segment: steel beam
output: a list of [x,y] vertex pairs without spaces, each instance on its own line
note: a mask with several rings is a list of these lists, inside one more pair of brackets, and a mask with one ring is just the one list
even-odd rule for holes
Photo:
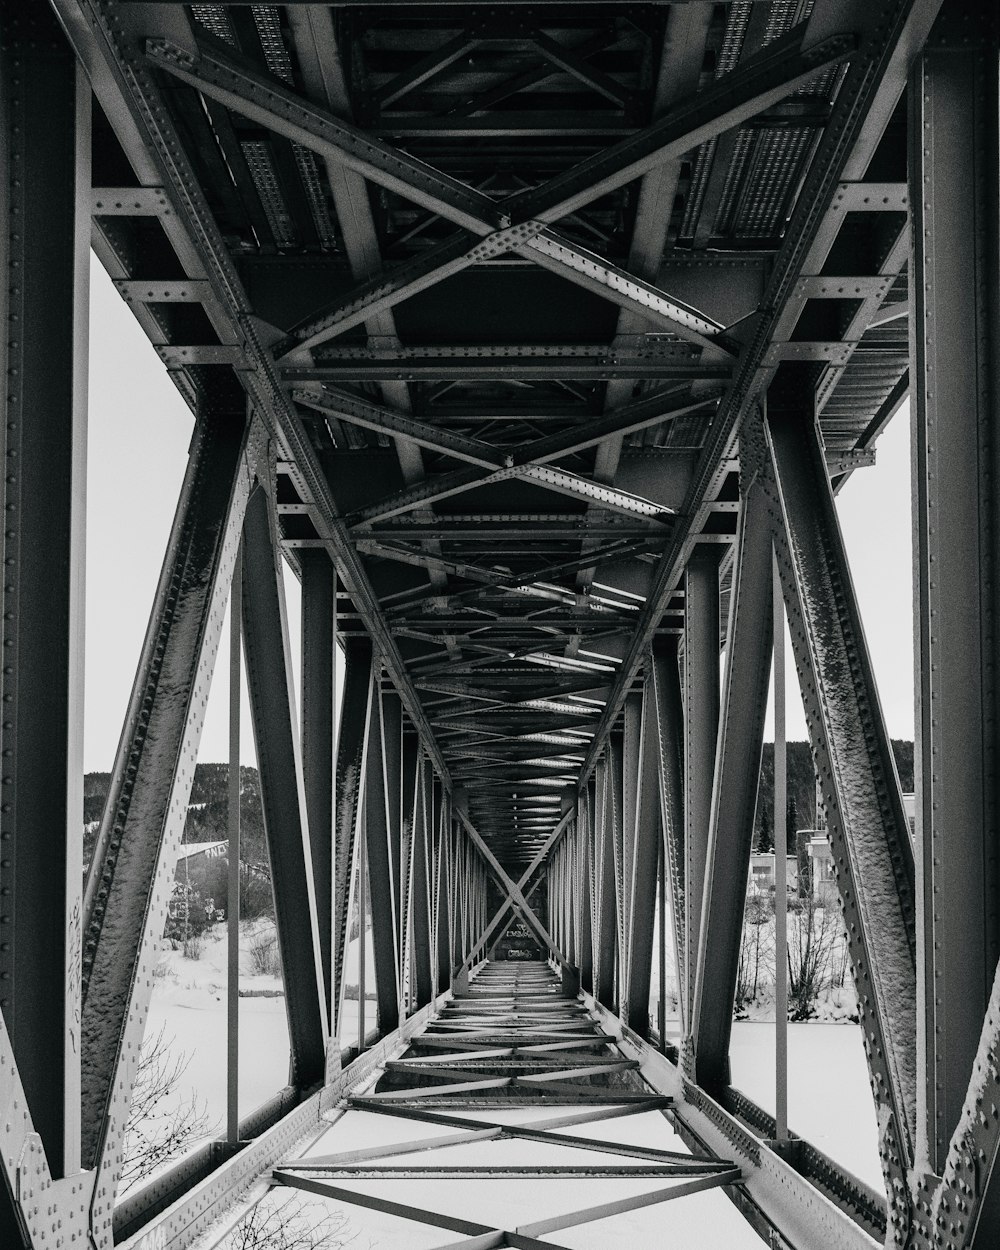
[[291,1046],[291,1083],[304,1090],[324,1078],[328,1034],[323,951],[319,932],[308,819],[296,721],[291,658],[275,519],[267,490],[258,485],[251,496],[246,513],[242,550],[244,647],[265,830],[269,858]]
[[555,221],[634,180],[667,161],[682,157],[708,139],[737,126],[793,93],[826,67],[848,58],[857,43],[849,32],[803,48],[804,22],[745,62],[738,69],[669,110],[666,115],[641,132],[603,150],[541,186],[516,196],[504,203],[513,220]]
[[731,586],[723,701],[716,754],[700,937],[697,952],[692,1026],[698,1083],[707,1088],[729,1085],[729,1046],[761,762],[770,665],[771,621],[772,514],[774,499],[758,417],[751,412],[745,421],[741,438],[742,504]]
[[450,797],[444,790],[439,780],[435,777],[433,787],[435,793],[434,856],[435,903],[433,933],[434,950],[433,954],[437,988],[438,993],[450,988],[453,965],[449,916],[451,894],[450,861],[448,850],[452,819]]
[[166,911],[167,893],[183,831],[209,687],[251,482],[247,458],[255,463],[261,453],[259,424],[249,427],[242,404],[238,411],[205,411],[200,415],[115,766],[86,891],[86,923],[83,954],[84,994],[81,1026],[83,1163],[98,1170],[91,1220],[100,1245],[110,1245],[111,1215],[121,1161],[121,1147]]
[[307,812],[328,1028],[334,1027],[333,979],[334,919],[334,747],[335,737],[334,656],[336,645],[335,568],[326,551],[303,551],[300,556],[302,609],[301,622],[301,718],[302,764]]
[[340,1030],[352,883],[356,870],[357,838],[365,782],[368,739],[369,695],[374,663],[372,647],[368,639],[351,637],[344,647],[345,674],[337,744],[333,919],[334,923],[334,957],[333,1000],[336,1006],[336,1030]]
[[880,1125],[880,1148],[895,1236],[903,1238],[910,1211],[906,1172],[912,1164],[916,1106],[916,958],[913,854],[889,741],[886,733],[814,417],[812,389],[794,372],[780,390],[771,389],[765,426],[780,502],[780,519],[776,517],[775,542],[810,739],[819,774],[848,941]]
[[402,1004],[404,1011],[412,1009],[414,1001],[412,969],[414,893],[414,869],[416,854],[416,805],[419,799],[420,746],[416,734],[402,731],[406,726],[401,726],[402,748],[400,798],[399,892],[398,927],[400,982],[403,993]]
[[413,835],[414,841],[412,901],[413,962],[411,975],[414,979],[415,1006],[421,1007],[430,1000],[432,992],[431,947],[430,941],[432,908],[431,899],[431,875],[429,869],[431,853],[431,765],[425,757],[418,761],[418,773],[413,821]]
[[655,701],[656,726],[659,772],[660,819],[663,837],[662,851],[669,883],[676,979],[682,1035],[689,1019],[683,988],[686,983],[685,965],[686,905],[685,880],[685,836],[683,782],[683,707],[680,683],[677,638],[668,636],[653,647],[651,653],[652,695]]
[[569,354],[457,358],[445,352],[441,355],[397,356],[386,355],[370,359],[342,358],[318,359],[314,365],[289,364],[281,369],[282,380],[289,384],[354,383],[367,381],[440,382],[533,381],[578,383],[623,379],[688,380],[717,384],[728,381],[732,374],[732,363],[722,354],[700,358],[694,353],[648,359],[632,358],[611,353],[605,357],[582,358]]
[[[398,865],[398,843],[393,847],[393,823],[398,827],[398,750],[386,749],[380,688],[380,667],[377,663],[372,670],[369,693],[368,736],[364,798],[364,820],[369,893],[372,919],[371,932],[374,959],[379,1031],[391,1031],[398,1024],[401,993],[399,978],[397,907],[398,882],[394,880],[393,861]],[[395,784],[389,785],[388,772],[393,765],[397,768]],[[393,796],[397,804],[395,816],[390,810]]]
[[861,181],[899,101],[909,62],[926,37],[941,0],[820,0],[809,19],[808,40],[821,40],[850,26],[862,36],[838,91],[830,121],[812,159],[759,306],[761,311],[730,387],[699,456],[688,486],[687,503],[668,550],[655,571],[642,623],[634,633],[615,680],[581,776],[581,785],[594,768],[604,743],[640,667],[665,608],[680,584],[684,565],[697,539],[701,503],[718,484],[748,404],[765,388],[774,371],[763,362],[796,284],[802,276],[821,273],[840,224],[833,202],[844,179]]
[[910,78],[910,193],[913,215],[911,360],[914,467],[914,539],[918,698],[917,835],[922,864],[923,925],[917,941],[920,954],[918,1060],[918,1145],[930,1172],[941,1174],[965,1100],[1000,951],[1000,888],[998,784],[997,600],[995,586],[1000,548],[996,471],[1000,412],[1000,301],[997,294],[997,30],[979,5],[948,3]]
[[685,915],[683,992],[686,1002],[685,1064],[693,1059],[693,1031],[698,949],[711,820],[713,776],[719,720],[720,694],[719,656],[720,626],[720,576],[718,555],[715,548],[700,548],[688,563],[685,575],[684,657],[684,883]]
[[614,842],[614,788],[612,776],[613,760],[609,757],[603,760],[597,769],[597,798],[594,829],[595,893],[594,909],[596,922],[594,942],[595,951],[594,968],[595,995],[610,1011],[615,1009],[615,983],[616,957],[618,953]]
[[[80,1169],[80,966],[82,941],[83,663],[89,278],[90,90],[51,13],[41,7],[0,13],[0,325],[0,372],[4,379],[0,444],[3,448],[2,613],[3,664],[0,676],[2,766],[0,770],[0,1005],[29,1110],[53,1177],[73,1175]],[[0,1242],[6,1227],[6,1192],[0,1185]]]
[[632,845],[630,872],[626,885],[630,900],[627,978],[627,1000],[623,994],[624,1017],[637,1036],[646,1039],[649,1034],[649,1008],[653,947],[657,937],[654,924],[657,881],[657,866],[661,843],[661,823],[659,777],[659,746],[657,733],[655,693],[651,673],[647,674],[642,700],[637,782],[638,792],[634,820],[625,829],[626,842]]
[[[240,278],[157,87],[143,59],[137,40],[144,21],[135,11],[107,13],[105,0],[53,0],[69,37],[88,71],[93,88],[142,182],[135,196],[142,207],[163,207],[160,220],[186,274],[193,278],[211,277],[219,302],[212,312],[224,342],[243,343],[242,361],[254,363],[255,369],[240,370],[237,379],[251,397],[260,417],[279,441],[282,455],[289,458],[299,496],[311,504],[313,521],[323,541],[337,551],[341,579],[370,634],[378,641],[379,649],[415,726],[422,735],[442,777],[448,772],[424,718],[420,702],[409,683],[397,644],[387,631],[362,561],[347,539],[347,531],[315,449],[294,406],[281,389],[271,352],[265,345]],[[167,188],[166,194],[146,195],[145,187]]]
[[[801,52],[798,37],[780,41],[686,106],[679,106],[659,122],[577,166],[570,174],[555,178],[538,192],[520,194],[500,203],[338,119],[231,57],[201,46],[196,52],[161,38],[147,40],[146,54],[154,64],[235,112],[347,168],[476,235],[490,235],[511,226],[517,251],[569,280],[591,287],[595,279],[602,293],[703,343],[714,328],[695,312],[548,231],[540,236],[538,222],[550,223],[621,187],[667,160],[677,159],[709,138],[770,107],[806,83],[822,69],[848,57],[855,43],[851,35],[838,35]],[[443,278],[453,272],[458,258],[450,256],[440,270]]]

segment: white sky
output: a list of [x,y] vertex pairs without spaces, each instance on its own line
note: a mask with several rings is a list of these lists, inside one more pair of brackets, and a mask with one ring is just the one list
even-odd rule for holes
[[[97,260],[92,263],[88,477],[85,770],[111,769],[185,466],[193,420],[154,351]],[[913,688],[908,409],[905,405],[879,441],[876,467],[858,471],[838,497],[838,510],[890,735],[909,738],[913,735]],[[228,618],[200,750],[202,761],[228,759]],[[296,685],[298,681],[299,595],[296,579],[286,571],[285,583]],[[805,738],[805,727],[788,649],[788,738]],[[245,691],[242,761],[255,763]]]

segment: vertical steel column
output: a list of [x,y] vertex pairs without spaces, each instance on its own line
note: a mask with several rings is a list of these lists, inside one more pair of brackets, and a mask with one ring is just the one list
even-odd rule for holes
[[769,393],[766,426],[781,507],[775,542],[808,728],[823,787],[834,864],[839,885],[881,1131],[881,1152],[894,1239],[902,1239],[911,1214],[906,1174],[913,1161],[916,1076],[916,973],[913,856],[895,768],[881,712],[814,416],[812,376],[790,366]]
[[404,988],[404,1011],[412,1010],[414,989],[412,977],[412,933],[415,902],[413,883],[416,848],[416,808],[419,790],[419,742],[416,734],[404,731],[402,738],[400,812],[401,830],[400,852],[399,951],[401,984]]
[[82,900],[83,654],[86,485],[91,90],[47,5],[7,5],[0,14],[0,284],[3,473],[2,584],[2,799],[0,815],[0,1002],[34,1124],[55,1177],[73,1174],[80,1166],[80,960],[83,924]]
[[395,968],[398,995],[397,1020],[402,1017],[403,969],[403,921],[405,910],[405,895],[402,891],[403,799],[403,743],[402,702],[395,690],[385,690],[381,697],[382,750],[389,864],[389,882],[391,890]]
[[560,809],[563,817],[569,816],[570,822],[563,840],[566,863],[565,896],[567,937],[564,949],[573,967],[579,970],[580,956],[580,933],[578,921],[577,903],[578,887],[577,841],[575,824],[576,802],[576,794],[574,788],[568,788],[562,793]]
[[653,647],[651,655],[652,690],[655,705],[659,768],[660,811],[666,872],[670,890],[675,968],[681,1031],[684,1036],[689,1018],[684,994],[686,913],[684,871],[684,814],[681,760],[683,754],[682,731],[683,717],[676,637],[669,636]]
[[448,849],[450,815],[447,810],[447,796],[439,779],[435,775],[433,785],[435,797],[434,808],[435,817],[433,838],[434,842],[435,916],[434,933],[434,956],[436,971],[436,994],[442,993],[449,988],[452,968],[450,947],[448,914],[449,908]]
[[414,1006],[419,1007],[429,1002],[433,992],[430,939],[432,909],[431,894],[431,875],[429,871],[431,787],[432,766],[427,758],[421,754],[418,768],[413,821],[413,837],[414,841],[412,894],[413,900],[412,922],[413,932]]
[[778,568],[775,560],[773,576],[773,614],[774,722],[774,773],[773,804],[775,891],[775,1139],[782,1140],[788,1136],[788,1035],[787,854],[787,765],[785,655],[785,616]]
[[377,664],[372,669],[364,807],[365,847],[372,926],[371,930],[380,1034],[396,1029],[399,1018],[399,982],[398,978],[396,901],[393,885],[393,854],[390,842],[390,789],[387,783],[384,729],[381,692],[381,666]]
[[227,1097],[226,1140],[231,1146],[239,1142],[239,988],[241,853],[240,801],[241,797],[240,745],[242,676],[241,652],[242,640],[242,556],[238,553],[233,577],[229,603],[230,617],[229,761],[227,793],[228,803],[227,823],[228,829],[227,860],[228,864],[227,931]]
[[697,959],[711,818],[713,779],[719,719],[720,689],[719,656],[720,645],[720,600],[718,548],[697,549],[688,564],[685,575],[684,662],[684,812],[685,884],[684,983],[682,990],[686,1005],[685,1063],[693,1061],[694,1002],[696,990]]
[[620,858],[618,869],[620,876],[620,887],[618,894],[620,944],[619,951],[619,1000],[621,1013],[626,1020],[630,1000],[629,981],[631,966],[632,904],[633,874],[639,814],[639,785],[641,764],[642,696],[641,692],[633,692],[627,696],[623,713],[621,785],[621,807],[618,823]]
[[632,827],[626,827],[626,840],[631,839],[633,846],[631,878],[626,887],[631,898],[628,981],[627,1022],[643,1039],[650,1035],[649,1007],[653,946],[655,939],[655,914],[658,858],[662,841],[659,804],[659,757],[656,724],[655,700],[651,675],[647,672],[645,688],[641,701],[641,720],[637,749],[639,770],[637,799]]
[[995,17],[986,5],[947,3],[910,78],[910,200],[913,216],[911,355],[914,496],[917,728],[917,826],[922,864],[923,923],[920,941],[918,1139],[929,1170],[940,1174],[965,1097],[1000,950],[998,715],[1000,530],[1000,297],[998,293],[998,86]]
[[662,1053],[666,1053],[666,1016],[667,910],[665,844],[662,838],[659,849],[657,870],[658,877],[659,923],[657,937],[659,945],[659,973],[657,1026],[659,1037],[659,1048]]
[[607,752],[596,768],[598,801],[595,824],[596,924],[595,996],[611,1011],[615,1008],[614,978],[617,943],[617,922],[614,841],[614,755],[609,741]]
[[773,492],[759,417],[755,411],[744,420],[740,443],[742,500],[731,586],[722,713],[714,765],[714,787],[691,1029],[699,1084],[709,1087],[729,1084],[729,1047],[764,733],[771,648],[772,523]]
[[334,729],[335,707],[334,697],[335,615],[335,570],[327,552],[307,549],[300,552],[301,567],[302,761],[310,841],[328,1024],[333,1025],[333,931]]
[[578,848],[577,904],[580,945],[578,966],[581,986],[590,993],[593,989],[594,860],[593,855],[593,821],[595,782],[592,776],[578,801],[576,829]]
[[337,738],[336,806],[336,840],[334,852],[334,895],[332,908],[334,929],[334,971],[332,995],[337,1017],[335,1027],[339,1031],[344,989],[344,972],[356,861],[361,802],[364,786],[370,687],[373,658],[371,643],[367,638],[350,637],[344,649],[345,675]]
[[243,598],[244,640],[251,713],[259,772],[263,813],[273,887],[278,942],[282,962],[294,1083],[304,1088],[324,1079],[327,1035],[324,976],[316,910],[312,859],[296,721],[289,640],[275,516],[269,494],[260,486],[252,493],[246,512],[243,548]]

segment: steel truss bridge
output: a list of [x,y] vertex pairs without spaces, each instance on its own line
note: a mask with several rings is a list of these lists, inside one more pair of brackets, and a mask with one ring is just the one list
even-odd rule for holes
[[[547,1141],[569,1124],[613,1123],[573,1133],[579,1158],[508,1175],[648,1176],[647,1204],[716,1186],[774,1247],[996,1247],[1000,1238],[1000,941],[998,631],[1000,353],[997,11],[979,0],[530,0],[524,3],[196,4],[134,0],[8,0],[0,12],[0,193],[5,401],[0,764],[0,1244],[37,1250],[175,1250],[204,1245],[271,1186],[303,1188],[364,1206],[358,1176],[476,1176],[482,1166],[438,1159],[426,1142]],[[287,1089],[213,1143],[116,1204],[131,1093],[207,698],[230,591],[248,673],[293,1055]],[[728,1051],[776,607],[784,604],[827,819],[877,1114],[887,1202],[730,1086]],[[92,246],[194,414],[193,441],[91,868],[82,877],[82,640],[88,264]],[[833,503],[839,486],[873,460],[879,434],[908,394],[912,403],[918,814],[912,843]],[[562,1226],[612,1216],[607,1206],[508,1228],[379,1198],[378,1210],[431,1224],[454,1246],[547,1246]],[[342,1026],[351,901],[370,891],[379,1036],[352,1040]],[[654,953],[675,947],[681,1035],[648,1018]],[[302,580],[302,716],[295,710],[280,560]],[[514,919],[532,934],[548,961],[519,967],[485,958]],[[351,1115],[394,1126],[378,1150],[352,1147]],[[655,1115],[663,1138],[642,1147],[628,1130]],[[419,1122],[403,1152],[393,1114]]]

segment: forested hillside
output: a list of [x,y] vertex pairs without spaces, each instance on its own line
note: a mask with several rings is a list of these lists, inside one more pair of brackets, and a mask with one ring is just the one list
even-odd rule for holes
[[[187,842],[211,842],[228,839],[228,765],[220,763],[200,763],[196,766],[183,840]],[[242,766],[241,771],[241,859],[247,863],[266,863],[267,859],[257,768]],[[85,862],[89,861],[97,826],[101,818],[110,782],[110,773],[95,772],[85,775],[84,785]]]
[[[220,763],[199,763],[196,767],[184,837],[186,842],[208,842],[226,839],[228,835],[228,765]],[[808,742],[788,742],[787,747],[788,769],[788,821],[790,831],[815,827],[815,791],[813,767]],[[267,858],[257,769],[244,766],[241,770],[241,825],[242,859],[249,863],[265,863]],[[773,843],[773,744],[767,743],[764,748],[755,827],[755,845],[768,850]],[[104,771],[86,774],[84,785],[85,861],[89,858],[109,787],[110,775]],[[913,791],[913,742],[893,738],[892,743],[903,792]]]
[[[803,741],[787,743],[787,776],[788,806],[787,813],[789,833],[799,829],[814,828],[816,823],[814,772],[809,744]],[[773,844],[773,744],[765,742],[755,825],[755,846],[767,851]],[[908,740],[891,739],[902,791],[906,793],[913,791],[913,742]]]

